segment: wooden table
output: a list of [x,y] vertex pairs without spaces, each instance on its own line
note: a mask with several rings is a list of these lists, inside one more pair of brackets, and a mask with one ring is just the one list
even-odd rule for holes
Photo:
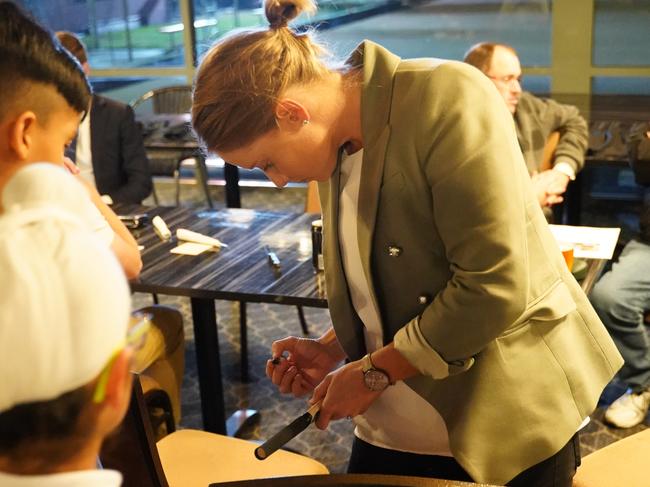
[[[190,297],[191,301],[204,430],[223,434],[232,433],[241,417],[232,418],[228,429],[225,418],[217,326],[214,300],[275,303],[327,308],[322,272],[317,275],[312,264],[311,227],[312,215],[238,209],[198,211],[186,208],[149,208],[130,205],[122,205],[117,208],[119,214],[147,212],[150,218],[160,214],[174,235],[178,228],[185,228],[218,238],[230,246],[215,252],[206,252],[197,256],[176,255],[169,251],[178,244],[175,235],[170,241],[162,242],[150,224],[133,232],[140,245],[144,246],[142,257],[144,265],[139,279],[131,283],[132,291]],[[276,271],[269,263],[264,245],[274,251],[281,261],[280,271]]]

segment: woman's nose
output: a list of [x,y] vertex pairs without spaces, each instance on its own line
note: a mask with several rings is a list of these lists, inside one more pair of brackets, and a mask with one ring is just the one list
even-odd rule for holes
[[277,186],[275,187],[281,188],[285,186],[288,182],[288,178],[282,175],[274,173],[275,174],[267,174],[267,177]]

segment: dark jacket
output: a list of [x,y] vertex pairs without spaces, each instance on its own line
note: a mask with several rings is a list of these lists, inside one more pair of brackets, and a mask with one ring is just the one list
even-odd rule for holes
[[152,192],[152,183],[148,160],[144,147],[140,128],[136,122],[132,108],[122,103],[94,94],[90,116],[92,163],[96,185],[100,194],[108,194],[115,203],[139,203]]
[[539,171],[543,156],[544,147],[550,134],[555,131],[559,131],[560,139],[556,148],[552,165],[562,162],[569,164],[577,174],[582,169],[589,136],[586,122],[576,107],[558,103],[553,100],[539,98],[525,91],[521,97],[514,117],[517,131],[517,135],[529,172]]

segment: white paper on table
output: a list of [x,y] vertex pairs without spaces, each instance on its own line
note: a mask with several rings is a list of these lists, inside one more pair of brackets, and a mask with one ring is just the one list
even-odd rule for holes
[[558,225],[549,225],[550,229],[558,243],[568,243],[573,245],[574,249],[574,256],[579,258],[598,259],[611,259],[621,230],[620,228],[613,228]]
[[170,252],[176,254],[196,256],[206,251],[214,250],[214,246],[203,244],[190,242],[186,242],[181,244],[176,247],[171,249]]

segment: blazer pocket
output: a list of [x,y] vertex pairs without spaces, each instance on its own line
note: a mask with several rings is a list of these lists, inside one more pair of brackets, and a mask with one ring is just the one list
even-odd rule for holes
[[529,305],[524,312],[509,329],[500,336],[507,336],[527,324],[533,324],[536,322],[550,322],[562,319],[577,309],[577,306],[567,286],[562,280],[558,280],[549,290]]

